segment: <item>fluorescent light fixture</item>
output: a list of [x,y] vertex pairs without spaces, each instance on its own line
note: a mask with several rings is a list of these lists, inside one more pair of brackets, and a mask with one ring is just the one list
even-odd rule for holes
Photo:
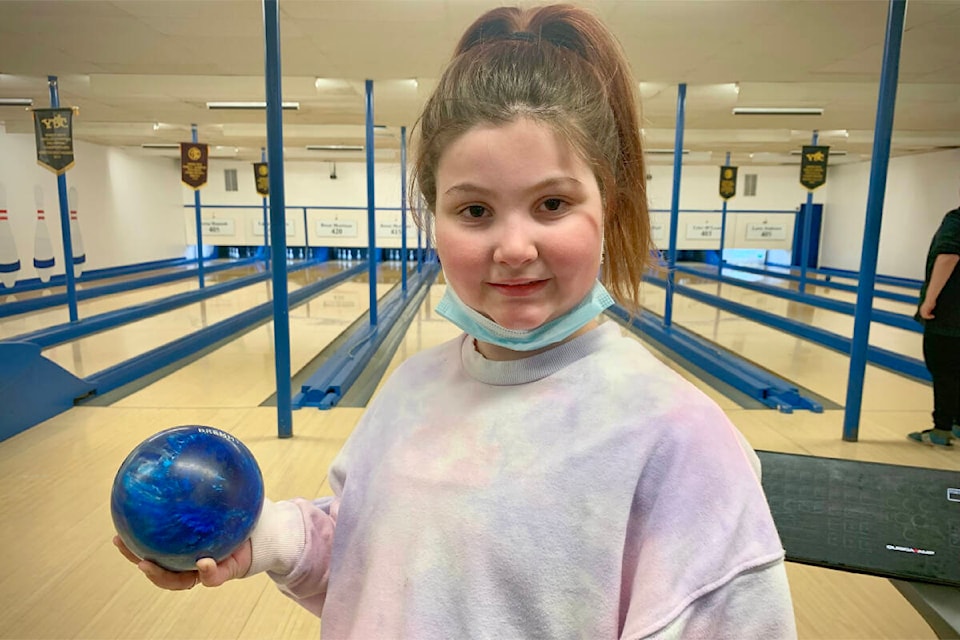
[[817,107],[734,107],[732,110],[733,115],[814,115],[818,116],[823,114],[824,109]]
[[[674,155],[674,149],[646,149],[644,153],[651,155]],[[681,153],[685,155],[690,153],[689,149],[684,149]]]
[[32,98],[0,98],[0,106],[30,106],[34,103]]
[[361,145],[307,145],[306,149],[310,151],[363,151],[364,147]]
[[141,144],[141,148],[146,149],[179,149],[180,145],[176,143],[145,143]]
[[[226,102],[206,102],[207,109],[232,110],[261,110],[266,109],[266,101],[228,101]],[[282,102],[282,109],[289,110],[298,110],[300,107],[299,102]]]
[[[829,152],[829,157],[843,156],[847,156],[847,151],[835,150],[831,149]],[[802,150],[795,149],[790,151],[790,155],[795,156],[799,156],[802,154]]]

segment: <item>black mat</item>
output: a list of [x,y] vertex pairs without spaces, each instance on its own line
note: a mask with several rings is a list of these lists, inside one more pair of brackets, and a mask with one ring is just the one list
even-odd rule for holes
[[759,451],[763,471],[762,482],[789,561],[893,578],[942,584],[960,587],[960,472]]

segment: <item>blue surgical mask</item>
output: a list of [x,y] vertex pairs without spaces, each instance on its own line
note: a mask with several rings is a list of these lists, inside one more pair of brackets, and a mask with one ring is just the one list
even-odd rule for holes
[[592,289],[580,303],[565,314],[531,330],[517,330],[505,328],[463,303],[450,286],[446,287],[446,292],[436,308],[436,312],[479,341],[492,344],[515,351],[535,351],[563,341],[596,317],[615,302],[600,282],[596,281]]

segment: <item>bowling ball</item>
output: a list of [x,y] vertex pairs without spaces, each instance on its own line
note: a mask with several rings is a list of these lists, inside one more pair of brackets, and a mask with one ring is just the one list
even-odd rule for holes
[[217,429],[203,426],[178,426],[155,434],[137,446],[122,463],[114,480],[111,497],[111,510],[116,531],[128,548],[140,558],[147,559],[171,571],[194,571],[197,559],[209,557],[219,561],[227,557],[247,539],[261,511],[264,495],[262,475],[254,457],[247,447],[233,436]]

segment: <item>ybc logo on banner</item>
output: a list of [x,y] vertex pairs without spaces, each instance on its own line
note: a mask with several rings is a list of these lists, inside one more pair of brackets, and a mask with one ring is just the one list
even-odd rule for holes
[[49,108],[33,110],[38,163],[58,175],[64,174],[75,162],[72,135],[72,122],[73,110],[69,108]]
[[801,160],[800,183],[809,190],[813,190],[825,184],[827,176],[827,170],[829,151],[829,146],[803,146]]

